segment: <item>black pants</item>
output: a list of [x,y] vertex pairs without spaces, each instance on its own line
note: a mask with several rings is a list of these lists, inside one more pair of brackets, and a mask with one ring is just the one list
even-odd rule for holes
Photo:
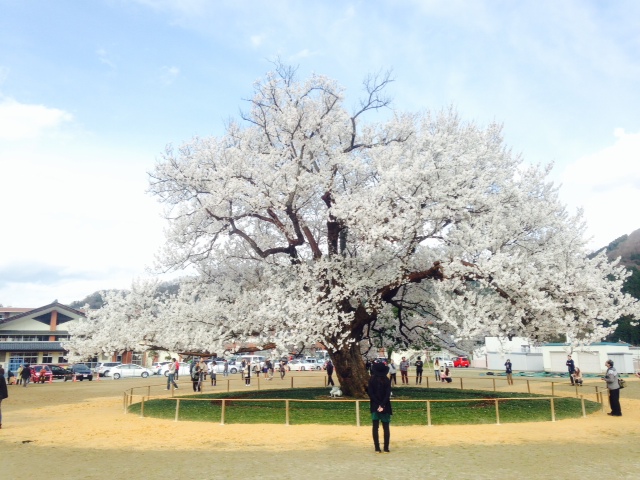
[[[380,450],[379,435],[379,420],[372,420],[372,433],[374,444],[375,450],[378,451]],[[389,451],[390,433],[389,422],[381,422],[383,427],[384,445],[384,451]]]
[[609,401],[611,410],[611,414],[615,416],[621,416],[621,408],[619,400],[620,389],[609,390]]
[[333,386],[335,385],[333,380],[332,378],[332,374],[327,374],[328,378],[328,383],[326,384]]
[[422,380],[423,370],[416,370],[416,384],[420,383],[421,385]]
[[396,375],[396,373],[392,373],[391,375],[390,373],[390,379],[393,384],[397,384]]

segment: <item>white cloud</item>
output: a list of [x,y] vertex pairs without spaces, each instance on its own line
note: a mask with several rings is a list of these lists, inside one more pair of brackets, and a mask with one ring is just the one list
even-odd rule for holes
[[27,104],[23,104],[11,99],[3,99],[0,104],[0,139],[7,140],[19,140],[32,138],[36,138],[45,132],[58,127],[65,122],[71,121],[74,117],[69,113],[59,109],[47,107],[43,105]]
[[589,234],[593,236],[592,247],[597,248],[604,246],[616,238],[640,228],[640,220],[635,209],[640,203],[640,132],[631,134],[626,133],[621,129],[614,130],[615,144],[586,156],[567,166],[563,173],[561,196],[570,205],[584,208]]
[[249,37],[251,38],[250,39],[252,46],[257,47],[259,47],[263,42],[265,37],[262,35],[253,35]]
[[100,62],[108,66],[113,69],[115,69],[116,65],[109,54],[105,49],[100,48],[95,52],[98,56]]
[[180,74],[180,68],[173,66],[162,66],[162,72],[161,79],[163,84],[167,86],[173,84]]

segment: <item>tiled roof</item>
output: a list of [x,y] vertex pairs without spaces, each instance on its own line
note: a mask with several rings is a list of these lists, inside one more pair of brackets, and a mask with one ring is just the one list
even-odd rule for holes
[[39,352],[42,351],[46,352],[53,351],[64,351],[61,345],[61,342],[56,341],[42,342],[34,342],[26,341],[24,342],[0,342],[0,351],[10,351],[14,352],[25,351],[35,351]]
[[86,315],[81,311],[56,302],[54,303],[47,305],[5,318],[5,319],[0,320],[0,324],[11,322],[17,319],[24,317],[33,315],[39,312],[44,311],[48,309],[52,309],[65,310],[76,314],[83,317]]

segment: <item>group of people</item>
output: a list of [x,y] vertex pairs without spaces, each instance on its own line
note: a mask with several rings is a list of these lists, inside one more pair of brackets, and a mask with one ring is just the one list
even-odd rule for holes
[[30,383],[33,371],[29,364],[19,365],[16,375],[9,369],[7,376],[9,384],[13,384],[22,385],[25,387]]
[[[402,385],[409,385],[410,383],[408,374],[411,364],[404,356],[397,367],[393,359],[386,365],[388,369],[388,374],[393,385],[397,385],[397,372],[400,371]],[[434,367],[435,379],[444,383],[451,383],[452,379],[450,373],[449,368],[440,364],[437,357],[434,362]],[[422,384],[423,376],[425,364],[419,355],[414,363],[415,371],[415,384],[418,385]],[[373,375],[373,368],[378,361],[374,362],[367,360],[366,365],[367,371]]]

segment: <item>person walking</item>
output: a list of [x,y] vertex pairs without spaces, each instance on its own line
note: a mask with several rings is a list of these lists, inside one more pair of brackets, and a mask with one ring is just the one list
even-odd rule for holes
[[286,366],[284,361],[282,360],[280,361],[279,370],[281,380],[285,380],[284,379],[286,372]]
[[[397,381],[396,372],[397,372],[396,367],[393,360],[390,360],[388,371],[389,372],[390,380],[394,385],[397,385]],[[373,370],[373,365],[372,368]]]
[[402,359],[399,366],[400,367],[401,377],[401,382],[404,386],[405,384],[409,385],[408,376],[408,370],[410,365],[408,361],[407,362],[406,357],[402,357]]
[[22,383],[23,387],[27,387],[27,386],[31,379],[31,368],[29,364],[25,364],[21,372]]
[[507,360],[504,365],[505,365],[505,371],[508,383],[508,385],[513,385],[512,370],[512,364],[508,358]]
[[434,372],[436,381],[440,381],[440,366],[439,359],[437,358],[435,358],[434,363]]
[[416,385],[422,383],[423,370],[424,364],[421,360],[421,356],[418,356],[416,362],[415,361],[416,373]]
[[17,372],[17,383],[18,385],[22,384],[22,375],[21,375],[24,368],[23,364],[21,364],[18,369]]
[[327,362],[326,366],[326,370],[328,379],[327,381],[327,385],[333,386],[335,385],[332,376],[334,371],[334,367],[330,358]]
[[179,371],[180,363],[179,361],[174,359],[175,361],[175,379],[176,381],[179,380]]
[[[390,369],[381,362],[374,362],[372,366],[372,375],[369,380],[367,391],[370,399],[370,409],[372,421],[372,434],[375,452],[378,453],[390,453],[390,424],[392,412],[392,407],[390,402],[391,392],[391,380],[386,376]],[[383,450],[380,449],[379,434],[379,428],[380,422],[382,422],[383,432]]]
[[2,427],[2,411],[1,406],[4,399],[8,398],[8,390],[6,381],[4,376],[5,372],[4,368],[0,365],[0,430]]
[[176,367],[176,363],[177,363],[175,358],[174,357],[170,363],[169,362],[168,375],[167,386],[167,390],[170,390],[172,384],[175,389],[179,388],[176,382],[175,381]]
[[575,364],[573,360],[572,359],[571,355],[568,355],[567,358],[566,365],[568,369],[569,377],[570,377],[571,385],[574,385],[574,377],[573,375],[575,371]]
[[604,363],[607,370],[604,377],[601,377],[606,383],[607,388],[609,392],[609,402],[611,410],[607,415],[614,416],[622,416],[620,403],[619,400],[620,388],[618,380],[618,373],[614,367],[614,363],[612,360],[608,360]]

